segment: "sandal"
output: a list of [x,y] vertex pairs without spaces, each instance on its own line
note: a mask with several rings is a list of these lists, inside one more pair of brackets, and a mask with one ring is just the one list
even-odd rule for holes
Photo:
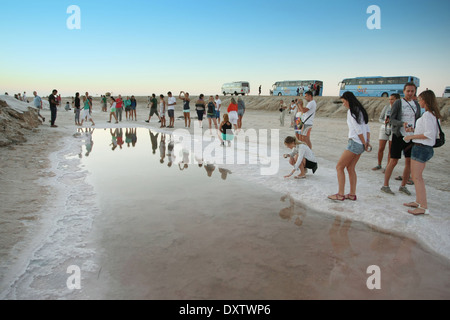
[[403,177],[401,176],[399,176],[394,179],[398,181],[403,181]]
[[295,176],[295,179],[306,179],[306,175],[301,176],[303,175],[298,175],[300,176]]
[[348,194],[349,195],[345,195],[345,200],[357,201],[357,197],[356,195],[352,195]]
[[416,209],[420,207],[420,206],[421,205],[416,202],[412,202],[410,203],[405,203],[404,206],[407,207]]
[[[415,210],[408,210],[408,214],[409,213],[415,216],[428,215],[430,214],[430,211],[428,209],[422,208],[419,204],[419,208],[418,206]],[[419,210],[420,210],[420,212],[416,212]]]
[[383,166],[379,165],[377,166],[373,168],[372,167],[372,171],[377,171],[382,169],[382,167]]
[[345,196],[344,195],[334,194],[336,195],[329,196],[328,199],[335,201],[343,201],[345,200]]

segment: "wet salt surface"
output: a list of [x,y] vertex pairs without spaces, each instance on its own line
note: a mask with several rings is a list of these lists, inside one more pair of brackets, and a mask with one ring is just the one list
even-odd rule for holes
[[[203,157],[182,147],[176,136],[165,135],[165,147],[160,149],[162,134],[148,129],[97,130],[79,133],[68,140],[67,147],[56,154],[53,160],[52,176],[47,182],[59,191],[54,202],[47,207],[46,228],[35,240],[29,261],[24,263],[10,289],[0,292],[0,298],[17,299],[317,299],[449,299],[449,261],[427,251],[412,240],[389,233],[383,233],[345,217],[345,208],[335,205],[334,211],[342,211],[342,216],[325,214],[311,210],[286,193],[279,193],[251,180],[244,174],[250,166],[218,165],[205,160],[200,168],[197,161]],[[381,290],[370,291],[367,287],[367,267],[378,265],[381,271]],[[81,271],[81,290],[70,291],[66,286],[68,266],[78,266]],[[170,140],[174,142],[173,151],[169,151]],[[166,155],[161,164],[161,151]]]
[[[114,130],[96,130],[91,139],[88,134],[83,152],[82,165],[90,171],[89,181],[94,187],[101,213],[96,217],[89,241],[96,251],[97,271],[84,279],[84,287],[74,298],[82,297],[116,299],[398,299],[448,299],[450,295],[449,282],[450,271],[448,261],[426,251],[413,240],[382,232],[339,216],[332,216],[307,209],[287,194],[280,194],[242,178],[237,172],[245,170],[243,166],[217,165],[203,159],[202,167],[198,166],[199,155],[186,152],[176,136],[164,135],[164,156],[162,164],[161,134],[147,129],[123,129],[122,133]],[[368,277],[367,268],[373,265],[379,266],[381,271],[381,290],[369,290],[366,284]],[[173,140],[173,152],[167,149]]]

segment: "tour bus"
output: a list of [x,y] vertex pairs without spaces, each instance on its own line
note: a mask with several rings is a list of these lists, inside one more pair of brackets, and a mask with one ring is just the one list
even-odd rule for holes
[[449,86],[445,88],[443,96],[445,98],[450,98],[450,86]]
[[[299,88],[303,88],[303,94],[310,90],[313,91],[314,96],[322,96],[323,92],[323,81],[315,80],[297,80],[295,81],[282,81],[276,82],[273,86],[271,91],[271,95],[276,96],[297,96],[298,90],[301,94],[302,90]],[[314,85],[315,85],[319,92],[314,92]]]
[[250,86],[249,82],[243,81],[239,81],[237,82],[227,83],[222,86],[222,92],[225,97],[227,94],[234,95],[242,95],[244,96],[250,94]]
[[393,94],[399,94],[403,96],[404,85],[409,82],[414,82],[418,88],[420,85],[420,79],[416,77],[411,76],[382,77],[378,76],[376,77],[361,77],[345,79],[340,83],[340,97],[347,91],[349,91],[360,97],[388,97]]

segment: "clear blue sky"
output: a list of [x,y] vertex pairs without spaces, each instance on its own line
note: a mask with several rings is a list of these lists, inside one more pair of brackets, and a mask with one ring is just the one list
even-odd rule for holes
[[[100,94],[107,92],[141,95],[165,93],[170,90],[176,93],[183,90],[196,94],[202,93],[209,94],[219,93],[221,85],[226,82],[245,80],[251,83],[252,94],[256,94],[258,86],[262,84],[263,94],[267,94],[275,81],[311,79],[324,80],[325,95],[338,95],[338,82],[347,77],[370,76],[414,75],[421,79],[422,89],[431,88],[440,96],[445,86],[450,86],[450,18],[450,1],[434,0],[424,1],[386,0],[312,1],[288,0],[272,1],[266,0],[214,1],[192,0],[155,1],[147,0],[92,0],[16,1],[2,0],[0,26],[1,43],[0,58],[0,90],[12,93],[37,90],[44,96],[55,87],[64,95],[72,95],[76,91]],[[370,5],[378,5],[381,10],[381,30],[370,30],[365,26],[369,15],[365,12]],[[65,24],[69,16],[66,12],[69,5],[78,5],[81,11],[81,30],[69,30]]]

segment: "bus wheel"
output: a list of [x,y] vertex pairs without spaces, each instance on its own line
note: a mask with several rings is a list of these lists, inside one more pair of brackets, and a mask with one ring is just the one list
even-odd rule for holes
[[282,96],[282,95],[281,91],[279,94],[278,92],[278,96]]
[[386,92],[382,94],[383,99],[384,98],[387,98],[388,96],[388,92],[387,94]]

